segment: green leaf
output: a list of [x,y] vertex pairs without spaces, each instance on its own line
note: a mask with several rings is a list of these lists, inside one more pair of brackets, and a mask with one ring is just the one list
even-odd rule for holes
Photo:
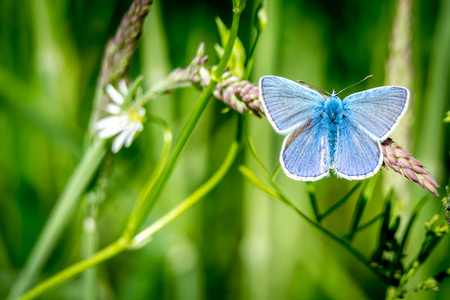
[[[245,64],[246,58],[245,49],[242,43],[237,37],[233,47],[232,52],[230,59],[226,65],[229,70],[233,72],[233,75],[238,76],[236,77],[242,78],[245,70]],[[227,43],[229,37],[230,31],[225,25],[219,17],[216,17],[216,22],[221,40],[221,46],[216,44],[215,49],[219,58],[223,57],[223,48]]]

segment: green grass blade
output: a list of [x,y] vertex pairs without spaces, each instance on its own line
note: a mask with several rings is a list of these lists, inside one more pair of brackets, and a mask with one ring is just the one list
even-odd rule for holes
[[372,195],[377,181],[378,177],[373,177],[366,182],[364,187],[360,194],[355,207],[350,227],[348,234],[346,235],[348,240],[350,241],[352,240],[360,222],[365,208],[368,201]]
[[336,210],[348,200],[354,193],[359,187],[361,184],[361,182],[358,182],[358,183],[354,185],[352,189],[342,198],[339,201],[334,204],[326,211],[321,215],[321,219],[323,219],[332,213]]
[[317,201],[316,196],[315,190],[312,184],[313,183],[307,182],[306,185],[307,191],[311,205],[315,218],[319,223],[321,219],[321,217]]
[[[365,229],[376,222],[379,219],[383,216],[383,213],[381,213],[374,217],[370,220],[360,225],[355,229],[354,233],[356,233],[360,231]],[[343,237],[346,239],[348,239],[348,235],[350,234],[348,234]]]

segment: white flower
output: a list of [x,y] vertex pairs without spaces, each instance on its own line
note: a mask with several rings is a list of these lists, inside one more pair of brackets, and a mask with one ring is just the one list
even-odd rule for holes
[[112,145],[112,152],[116,153],[123,147],[121,146],[129,147],[137,133],[143,130],[143,123],[146,111],[143,107],[132,107],[125,110],[122,105],[128,92],[128,88],[123,80],[119,82],[119,91],[115,89],[111,84],[106,87],[106,92],[113,102],[107,105],[106,110],[110,115],[96,122],[94,128],[97,133],[97,136],[101,139],[107,139],[113,136],[116,136]]

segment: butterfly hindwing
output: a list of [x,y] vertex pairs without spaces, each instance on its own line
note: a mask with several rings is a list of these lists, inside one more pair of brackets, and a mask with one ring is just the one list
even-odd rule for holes
[[281,152],[280,158],[280,162],[286,175],[296,180],[309,181],[313,181],[318,180],[328,175],[330,166],[329,159],[329,140],[328,125],[320,116],[313,119],[309,119],[306,124],[295,129],[285,138]]
[[395,86],[384,86],[356,93],[344,98],[343,105],[344,118],[348,120],[350,123],[367,131],[373,139],[380,141],[384,141],[396,127],[398,122],[404,114],[407,108],[409,99],[409,92],[406,88]]
[[289,132],[293,129],[305,124],[309,120],[313,119],[321,114],[326,99],[319,93],[303,86],[295,82],[281,77],[271,76],[265,76],[260,79],[259,85],[260,87],[260,98],[264,108],[267,118],[278,133],[285,133]]
[[379,141],[375,141],[362,129],[351,124],[347,120],[343,119],[340,123],[338,127],[336,146],[336,150],[334,158],[335,168],[336,174],[340,177],[350,180],[359,180],[371,177],[378,171],[382,163],[381,146]]

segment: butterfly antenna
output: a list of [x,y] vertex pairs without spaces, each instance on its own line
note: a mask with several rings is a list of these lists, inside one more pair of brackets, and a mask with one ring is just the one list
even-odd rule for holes
[[299,83],[308,85],[309,86],[322,91],[326,93],[330,96],[332,95],[327,91],[322,88],[321,88],[317,86],[315,86],[305,82],[306,81],[298,80],[297,80]]
[[346,90],[347,89],[348,89],[364,81],[373,76],[372,74],[367,76],[366,77],[358,82],[351,85],[338,92],[336,95],[337,95]]

